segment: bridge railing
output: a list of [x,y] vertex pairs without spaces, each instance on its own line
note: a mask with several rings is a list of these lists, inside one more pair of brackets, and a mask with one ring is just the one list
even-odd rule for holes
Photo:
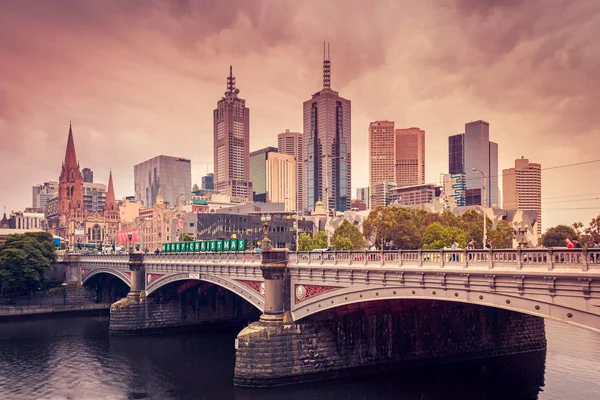
[[377,265],[423,267],[440,266],[461,266],[465,268],[479,266],[484,266],[488,268],[521,268],[525,266],[529,268],[581,268],[585,271],[589,268],[600,269],[600,249],[569,249],[555,248],[547,249],[534,249],[464,250],[407,250],[385,251],[328,251],[290,252],[288,258],[290,265],[320,265],[324,264],[355,265]]
[[153,263],[175,263],[196,262],[219,263],[224,263],[249,264],[253,263],[260,264],[262,259],[261,253],[251,252],[216,252],[194,253],[191,252],[187,253],[170,253],[148,254],[144,255],[144,262]]

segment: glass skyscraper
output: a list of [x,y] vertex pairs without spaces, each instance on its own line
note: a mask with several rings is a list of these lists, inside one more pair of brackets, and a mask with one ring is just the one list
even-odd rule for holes
[[323,62],[323,86],[322,90],[314,94],[311,99],[303,103],[303,120],[304,130],[303,134],[304,158],[304,203],[305,211],[311,213],[317,201],[328,202],[328,208],[343,211],[351,209],[351,102],[339,96],[338,92],[331,89],[330,80],[330,63],[328,53]]
[[450,175],[459,174],[464,174],[466,182],[465,199],[467,205],[481,205],[483,201],[483,178],[480,172],[473,171],[473,167],[483,172],[486,177],[486,207],[499,206],[498,165],[498,144],[489,140],[489,122],[480,120],[465,124],[465,133],[451,136],[449,138],[449,171]]
[[267,147],[250,153],[250,179],[252,183],[253,195],[253,202],[267,202],[267,188],[266,184],[267,166],[267,160],[269,152],[278,152],[278,149],[274,147]]
[[188,204],[191,200],[191,161],[188,159],[161,155],[148,160],[134,166],[134,175],[135,197],[137,201],[141,201],[145,207],[150,207],[156,205],[156,197],[160,188],[165,203],[176,205],[178,201],[184,201]]

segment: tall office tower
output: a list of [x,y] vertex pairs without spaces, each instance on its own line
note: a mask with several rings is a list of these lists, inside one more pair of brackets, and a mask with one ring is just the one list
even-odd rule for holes
[[207,173],[207,175],[202,177],[202,184],[201,188],[203,189],[214,190],[214,174],[212,173]]
[[148,160],[134,166],[134,175],[135,197],[137,201],[141,201],[145,207],[153,207],[156,203],[156,198],[160,188],[165,202],[175,206],[179,202],[183,201],[188,204],[191,200],[191,161],[188,159],[161,155]]
[[285,211],[296,211],[297,201],[297,189],[296,185],[297,175],[297,162],[293,155],[272,152],[267,153],[266,168],[266,203],[284,203]]
[[230,65],[230,74],[227,80],[227,90],[222,99],[217,102],[217,107],[214,111],[214,188],[232,196],[244,198],[252,200],[253,195],[249,172],[249,110],[245,104],[245,100],[238,97],[239,91],[236,87],[236,80],[232,73],[232,68]]
[[483,178],[480,172],[473,170],[474,168],[484,173],[486,177],[486,207],[498,206],[499,197],[498,176],[498,144],[489,141],[489,123],[481,120],[465,124],[465,134],[454,135],[449,137],[449,174],[454,175],[464,175],[466,186],[464,200],[465,205],[483,205]]
[[395,152],[395,181],[398,187],[418,185],[425,184],[425,131],[418,128],[412,127],[413,128],[399,129],[395,130],[394,150]]
[[41,209],[45,209],[47,202],[52,198],[58,196],[58,182],[54,181],[44,182],[44,185],[38,185],[32,186],[32,208]]
[[328,203],[328,208],[340,211],[350,210],[351,204],[351,102],[339,96],[338,92],[331,89],[329,51],[324,51],[323,72],[323,86],[322,90],[312,95],[311,99],[303,103],[303,117],[304,125],[303,136],[304,178],[303,182],[306,202],[303,207],[310,213],[314,208],[316,201],[322,201]]
[[394,140],[395,142],[394,121],[374,121],[369,124],[369,192],[372,196],[367,203],[374,207],[381,205],[386,205],[378,201],[383,198],[380,196],[375,197],[375,188],[377,184],[396,182],[395,169],[396,171],[396,162]]
[[362,202],[366,205],[367,209],[370,209],[370,189],[369,187],[365,187],[363,188],[357,188],[356,191],[356,199],[361,201]]
[[93,171],[89,168],[83,168],[81,172],[82,172],[83,180],[84,183],[93,183]]
[[249,162],[250,168],[249,174],[252,185],[253,192],[252,201],[257,202],[267,202],[266,177],[266,164],[269,152],[277,152],[277,148],[273,147],[267,147],[250,153]]
[[507,210],[532,210],[537,212],[537,232],[540,236],[542,232],[541,179],[541,165],[537,163],[530,163],[528,159],[521,157],[521,159],[515,159],[515,168],[503,169],[503,208]]
[[105,184],[101,183],[90,183],[83,181],[83,197],[84,203],[86,210],[87,215],[91,215],[96,212],[102,214],[104,210],[104,206],[106,201],[107,189]]
[[296,210],[304,211],[304,196],[303,173],[303,137],[302,133],[296,132],[291,132],[288,128],[286,131],[278,134],[278,152],[283,154],[292,155],[295,157],[297,174],[296,181],[296,187],[297,191],[296,196],[297,201]]

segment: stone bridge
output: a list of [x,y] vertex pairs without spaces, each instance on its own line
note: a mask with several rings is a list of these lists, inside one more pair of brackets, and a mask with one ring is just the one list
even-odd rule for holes
[[[378,252],[291,252],[274,250],[262,253],[187,253],[150,255],[134,254],[123,256],[82,256],[78,259],[83,284],[100,274],[116,276],[132,288],[127,298],[114,304],[111,310],[111,333],[124,333],[157,326],[147,319],[152,313],[152,298],[168,285],[179,284],[182,292],[194,282],[205,282],[219,287],[252,305],[262,313],[259,321],[251,324],[238,335],[235,383],[244,386],[264,386],[337,376],[343,371],[354,374],[359,367],[371,368],[425,358],[460,359],[544,349],[543,319],[552,319],[600,333],[600,250],[528,249],[520,250],[427,251],[423,250]],[[471,327],[463,335],[470,338],[468,344],[455,334],[465,326]],[[129,321],[136,320],[138,314],[145,314],[143,326]],[[186,312],[176,309],[172,314],[187,316]],[[339,350],[343,346],[356,348],[351,351]],[[239,315],[231,310],[230,317]]]

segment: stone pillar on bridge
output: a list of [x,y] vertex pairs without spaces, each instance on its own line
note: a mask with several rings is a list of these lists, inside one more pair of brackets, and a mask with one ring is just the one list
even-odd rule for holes
[[146,286],[146,282],[144,262],[144,253],[130,253],[129,258],[129,268],[131,272],[131,284],[130,291],[128,297],[139,299],[141,297],[145,297]]
[[265,290],[264,299],[265,301],[264,312],[260,318],[260,322],[279,324],[284,321],[286,313],[289,313],[289,305],[286,304],[286,299],[289,300],[289,275],[287,272],[287,249],[273,249],[262,253],[262,261],[261,268],[263,276],[265,280]]

